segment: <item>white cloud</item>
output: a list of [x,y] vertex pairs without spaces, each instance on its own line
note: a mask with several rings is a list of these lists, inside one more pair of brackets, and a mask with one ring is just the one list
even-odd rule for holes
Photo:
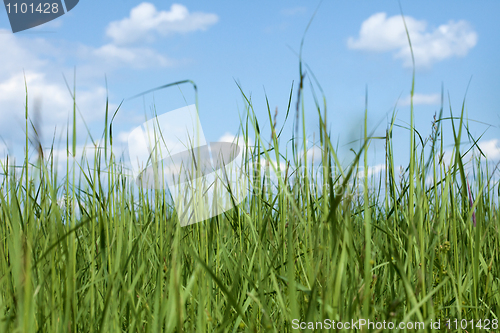
[[[225,134],[221,136],[218,140],[218,142],[223,142],[238,143],[236,144],[241,145],[245,144],[245,139],[243,135],[236,136],[233,134],[229,132],[226,132]],[[253,146],[254,144],[254,142],[252,138],[248,137],[248,146]]]
[[130,16],[119,21],[112,22],[108,25],[106,33],[112,39],[114,44],[121,45],[129,44],[141,41],[150,41],[154,40],[157,34],[164,36],[174,33],[185,33],[200,30],[205,30],[218,21],[218,16],[214,14],[198,12],[190,13],[185,6],[173,3],[169,11],[158,11],[152,3],[144,2],[131,9]]
[[222,136],[220,137],[218,141],[221,142],[234,142],[237,138],[236,136],[231,133],[227,132]]
[[[368,166],[368,177],[377,176],[381,175],[381,173],[385,172],[386,169],[385,164],[379,164],[372,166]],[[359,179],[363,179],[365,174],[364,171],[364,167],[361,166],[358,171],[357,174],[357,176]]]
[[[316,162],[321,162],[323,157],[323,151],[320,147],[316,146],[312,146],[314,147],[308,149],[306,155],[307,153],[307,158],[309,162],[318,163]],[[302,155],[301,158],[302,159],[303,159]]]
[[496,160],[500,158],[500,141],[497,139],[493,139],[491,140],[478,143],[481,150],[486,156],[489,160]]
[[[54,130],[58,129],[58,135],[67,128],[73,105],[73,100],[64,82],[55,82],[46,74],[41,71],[29,71],[24,74],[20,73],[0,82],[0,130],[7,142],[14,144],[24,137],[25,133],[24,121],[26,96],[25,91],[25,78],[28,89],[28,109],[30,119],[38,126],[37,130],[46,143],[51,142]],[[77,90],[77,104],[87,123],[98,119],[104,109],[106,91],[104,87],[97,86],[92,88]],[[79,115],[77,115],[78,134],[86,137],[87,133]],[[39,107],[39,114],[35,114],[36,106]]]
[[[72,155],[72,148],[70,143],[69,151],[66,147],[66,142],[63,144],[53,147],[53,149],[44,149],[44,158],[46,162],[52,161],[59,174],[67,175],[67,163],[69,160],[69,167],[72,169],[73,160],[76,162],[76,170],[77,174],[81,172],[79,165],[88,173],[88,165],[85,163],[82,164],[82,158],[87,161],[92,165],[96,154],[103,158],[104,151],[101,149],[96,152],[96,148],[94,146],[87,144],[88,145],[79,144],[75,146],[75,159]],[[35,160],[39,158],[38,154],[31,159]],[[109,152],[107,157],[109,159]]]
[[[4,30],[0,30],[0,44],[2,48],[0,52],[0,105],[0,135],[5,141],[10,151],[14,153],[20,150],[18,146],[24,142],[25,132],[25,106],[26,100],[25,83],[28,90],[28,104],[29,116],[38,126],[38,130],[47,144],[51,141],[56,127],[58,131],[57,137],[67,126],[73,105],[72,98],[60,73],[65,71],[64,59],[68,56],[62,50],[42,38],[29,38],[15,35]],[[85,80],[77,80],[77,104],[88,123],[94,120],[103,113],[106,94],[105,88]],[[82,136],[86,137],[86,131],[78,115],[77,125]],[[34,110],[40,111],[37,115]]]
[[[60,72],[70,72],[66,77],[71,81],[74,61],[78,61],[77,72],[77,104],[87,124],[93,130],[92,121],[103,119],[106,97],[106,90],[103,86],[102,74],[121,68],[157,68],[177,65],[182,61],[173,60],[151,48],[120,45],[129,42],[136,38],[143,40],[149,36],[164,35],[175,32],[179,33],[206,29],[217,21],[218,17],[214,14],[190,13],[183,5],[172,5],[170,11],[157,11],[153,4],[143,3],[133,9],[129,18],[112,23],[108,26],[107,33],[115,41],[98,47],[94,47],[75,42],[60,40],[56,43],[42,38],[31,38],[10,33],[6,30],[0,29],[0,105],[0,136],[5,139],[8,148],[15,152],[20,150],[25,134],[24,120],[25,100],[25,79],[27,85],[29,98],[28,107],[31,119],[35,120],[34,106],[38,104],[40,112],[37,116],[40,131],[49,145],[57,127],[56,140],[60,139],[60,134],[65,133],[74,103]],[[77,125],[79,140],[87,137],[87,131],[78,113]],[[110,110],[116,109],[117,105],[110,103]]]
[[119,142],[124,144],[128,143],[128,139],[129,137],[132,132],[132,130],[128,131],[120,131],[118,135],[117,134],[117,138]]
[[307,7],[302,6],[299,6],[295,7],[285,8],[280,11],[281,15],[286,16],[293,16],[306,13],[307,11]]
[[[482,152],[490,162],[500,160],[500,139],[492,139],[485,141],[481,141],[477,143]],[[463,156],[462,161],[466,169],[472,170],[475,164],[474,159],[480,158],[484,163],[484,158],[479,151],[476,146],[469,150],[470,145],[466,145],[461,148],[461,154],[464,150],[468,150],[468,152]],[[453,164],[455,159],[454,150],[445,150],[443,160],[444,164],[448,167]]]
[[41,39],[34,39],[28,40],[24,38],[20,38],[16,35],[5,29],[0,29],[0,43],[1,47],[0,56],[0,78],[21,72],[25,69],[44,66],[48,63],[35,55],[37,49],[39,53],[47,52],[48,49],[54,49]]
[[[423,94],[415,93],[413,97],[413,104],[416,105],[439,105],[441,102],[441,96],[439,93],[431,94]],[[406,105],[410,105],[411,101],[411,96],[409,95],[401,101],[401,105],[405,106]]]
[[[451,21],[431,30],[424,21],[405,16],[405,20],[407,25],[417,66],[428,67],[437,62],[454,56],[463,57],[477,44],[477,34],[466,21]],[[362,23],[358,38],[349,37],[347,45],[350,49],[354,49],[378,52],[394,52],[394,57],[402,60],[405,67],[412,67],[411,55],[405,28],[401,16],[397,15],[388,18],[385,13],[376,13]]]
[[106,44],[99,48],[92,50],[93,55],[107,62],[108,66],[119,67],[129,65],[135,68],[158,67],[163,67],[172,66],[175,62],[151,49],[145,48],[140,48],[124,47],[111,44]]

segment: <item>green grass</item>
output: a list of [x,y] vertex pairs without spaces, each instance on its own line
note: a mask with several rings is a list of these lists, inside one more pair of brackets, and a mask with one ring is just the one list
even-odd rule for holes
[[[497,319],[499,311],[499,184],[491,180],[492,171],[484,168],[484,159],[465,160],[464,155],[476,142],[464,148],[462,131],[466,126],[463,107],[458,116],[443,117],[443,110],[435,120],[431,137],[423,140],[413,126],[413,105],[409,132],[410,162],[401,176],[394,165],[393,132],[396,116],[394,112],[384,137],[373,137],[365,121],[364,140],[350,166],[342,168],[336,149],[329,136],[325,98],[315,100],[315,107],[306,107],[303,96],[304,76],[301,69],[297,95],[291,89],[286,118],[295,124],[293,138],[283,138],[269,106],[267,119],[257,119],[251,101],[242,92],[246,107],[242,115],[241,135],[254,143],[246,152],[247,166],[256,165],[257,169],[248,170],[252,190],[243,204],[211,220],[181,228],[166,192],[138,189],[113,153],[111,115],[107,105],[103,133],[103,146],[76,156],[76,132],[68,133],[66,145],[68,156],[65,175],[58,175],[53,149],[43,149],[27,139],[23,166],[4,164],[0,195],[0,332],[283,332],[292,331],[292,319],[308,322],[329,320],[416,321]],[[312,113],[317,114],[321,163],[307,161],[304,122],[299,120]],[[368,153],[373,140],[385,141],[385,171],[378,177],[368,177]],[[450,163],[444,164],[443,137],[452,138],[455,142]],[[273,128],[271,140],[259,136],[264,123]],[[471,171],[476,175],[467,190],[467,173]],[[291,151],[279,150],[291,139]],[[34,151],[43,152],[43,159],[27,153]],[[26,134],[31,127],[26,107]],[[357,177],[362,168],[365,177]]]

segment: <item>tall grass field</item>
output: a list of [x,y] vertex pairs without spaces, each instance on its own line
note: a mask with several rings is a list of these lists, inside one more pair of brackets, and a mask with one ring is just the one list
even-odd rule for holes
[[[28,135],[36,130],[26,105],[26,136],[24,161],[2,160],[0,192],[0,332],[235,332],[350,331],[337,325],[363,320],[373,324],[350,329],[359,332],[431,332],[438,331],[499,332],[500,294],[499,184],[493,176],[496,170],[477,152],[477,140],[468,136],[464,110],[443,110],[433,119],[431,136],[423,139],[414,125],[413,105],[408,120],[407,140],[409,163],[399,170],[393,148],[396,111],[385,126],[385,135],[375,137],[366,119],[371,110],[365,109],[364,136],[349,165],[343,165],[328,125],[326,99],[319,93],[312,103],[304,103],[304,87],[308,86],[301,63],[300,76],[290,91],[288,109],[278,111],[287,116],[284,124],[277,124],[274,108],[267,106],[268,117],[259,120],[250,98],[240,91],[245,104],[239,137],[248,144],[244,154],[250,186],[247,198],[238,206],[206,221],[181,228],[168,191],[141,189],[126,171],[113,145],[112,118],[114,111],[103,105],[103,135],[98,147],[76,154],[76,127],[67,133],[65,169],[61,174],[53,147],[43,147]],[[369,173],[369,152],[374,141],[385,144],[385,169],[378,174]],[[305,116],[317,116],[318,154],[314,160],[307,152]],[[291,137],[285,137],[281,130],[287,124],[294,129]],[[445,151],[444,138],[454,141],[453,149]],[[399,328],[399,323],[425,323],[421,326]],[[271,135],[261,136],[262,127],[272,128]],[[73,124],[76,124],[76,101],[74,97]]]

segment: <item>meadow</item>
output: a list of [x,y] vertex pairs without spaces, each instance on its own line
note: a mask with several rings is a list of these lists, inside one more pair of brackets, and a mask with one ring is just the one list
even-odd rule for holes
[[[251,187],[246,201],[223,214],[197,224],[181,227],[168,193],[138,188],[113,151],[112,119],[114,111],[105,106],[101,146],[76,155],[76,125],[66,138],[67,161],[64,175],[59,174],[53,147],[43,147],[27,133],[37,132],[26,105],[26,136],[24,161],[17,166],[3,160],[0,193],[0,332],[297,332],[295,322],[323,322],[327,320],[349,322],[363,318],[375,322],[424,322],[427,333],[431,322],[441,321],[441,332],[447,320],[460,324],[467,320],[467,332],[497,332],[500,300],[498,206],[500,187],[481,152],[471,159],[469,152],[477,150],[477,140],[469,137],[463,109],[442,111],[433,119],[431,136],[423,139],[414,127],[414,109],[412,103],[407,136],[410,162],[400,171],[394,160],[393,143],[396,109],[386,127],[385,136],[374,137],[366,121],[369,110],[365,110],[364,137],[349,166],[342,166],[329,130],[326,97],[316,93],[312,107],[304,102],[305,73],[301,62],[298,82],[291,88],[285,123],[277,125],[273,108],[268,105],[268,118],[258,120],[250,98],[241,90],[246,111],[241,114],[240,137],[250,144],[244,153]],[[320,158],[312,161],[307,153],[306,130],[303,118],[312,113],[318,116]],[[378,175],[369,174],[368,152],[373,141],[382,141],[385,147],[385,169]],[[443,137],[453,138],[452,156],[444,159]],[[291,122],[294,129],[291,139],[282,137],[282,128]],[[260,130],[265,124],[273,130],[270,138],[261,136]],[[390,331],[365,327],[359,331]],[[283,142],[290,142],[291,149],[283,150]],[[73,125],[77,116],[74,99]],[[326,326],[315,331],[331,331]],[[315,91],[322,92],[313,80]]]

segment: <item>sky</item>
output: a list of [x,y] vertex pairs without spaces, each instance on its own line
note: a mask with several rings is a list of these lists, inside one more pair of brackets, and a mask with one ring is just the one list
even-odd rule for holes
[[[112,0],[100,1],[80,0],[79,4],[68,13],[41,26],[13,34],[10,27],[5,6],[0,9],[0,155],[22,155],[24,142],[25,80],[27,84],[29,117],[37,124],[44,147],[65,147],[67,125],[71,127],[72,99],[67,87],[76,87],[76,100],[81,116],[77,122],[78,144],[82,146],[102,137],[107,95],[112,111],[125,99],[115,118],[113,130],[115,144],[125,149],[129,133],[151,116],[152,101],[160,115],[196,101],[192,87],[188,84],[147,95],[142,99],[126,100],[131,96],[168,83],[189,79],[197,84],[199,116],[207,142],[237,135],[245,104],[239,88],[251,99],[265,137],[270,137],[266,96],[273,114],[277,107],[277,126],[283,126],[292,83],[294,104],[297,97],[300,43],[309,23],[302,50],[302,61],[307,64],[304,97],[308,148],[313,148],[319,137],[317,114],[310,88],[314,76],[320,84],[327,102],[328,124],[332,138],[346,163],[354,157],[348,148],[359,147],[367,95],[369,132],[384,136],[393,110],[397,112],[394,134],[396,160],[403,164],[408,159],[409,133],[406,128],[410,120],[409,96],[412,80],[412,62],[401,14],[400,4],[405,17],[415,56],[415,127],[424,138],[430,134],[434,114],[440,110],[442,88],[445,94],[444,115],[459,115],[464,100],[472,137],[480,138],[479,145],[492,161],[500,159],[500,66],[497,61],[500,57],[500,2],[491,0],[478,2],[466,1],[316,1],[152,1]],[[376,166],[383,163],[384,145],[381,140],[371,144],[370,164]],[[451,151],[452,125],[448,121],[444,125],[445,148]],[[291,116],[285,125],[283,138],[290,138],[294,129]]]

